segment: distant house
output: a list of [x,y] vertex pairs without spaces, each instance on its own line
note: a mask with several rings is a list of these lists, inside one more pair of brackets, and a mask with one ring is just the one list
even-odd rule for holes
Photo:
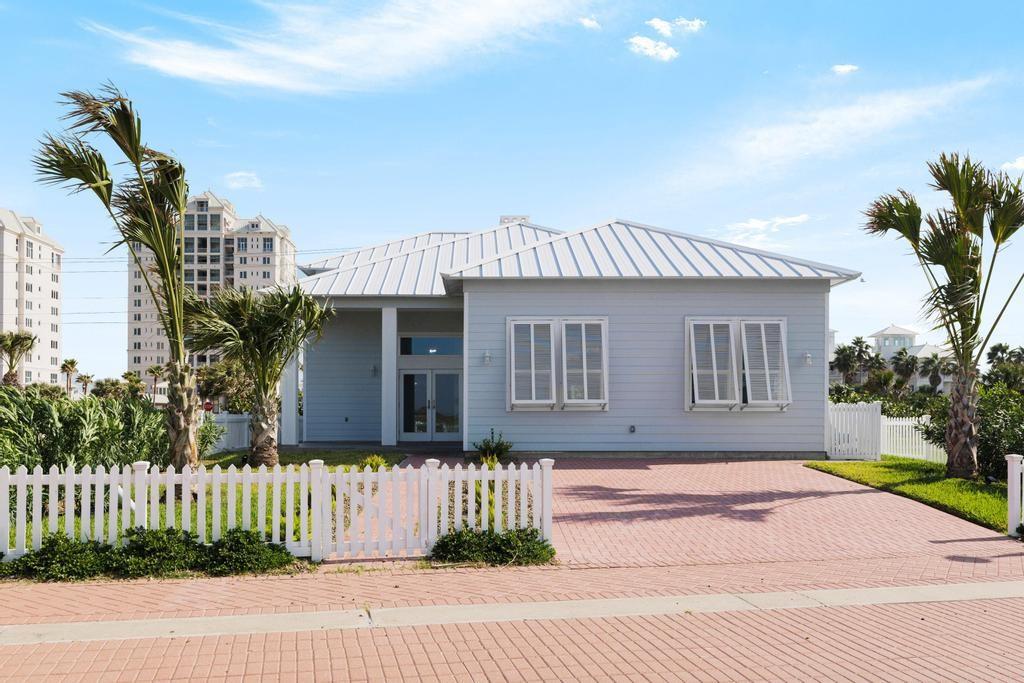
[[[891,324],[891,325],[868,336],[874,340],[874,350],[888,361],[902,349],[906,349],[909,355],[917,357],[919,362],[936,354],[941,357],[947,357],[950,353],[945,349],[928,343],[918,344],[917,339],[919,333],[912,329]],[[949,393],[952,386],[953,379],[952,375],[943,374],[939,390],[944,393]],[[911,381],[911,385],[914,389],[930,386],[929,378],[918,375]]]
[[285,400],[284,444],[301,432],[302,443],[355,442],[385,445],[431,441],[466,450],[495,429],[526,452],[668,452],[684,454],[811,454],[826,449],[829,290],[860,275],[854,271],[618,219],[568,233],[543,227],[519,216],[503,218],[495,228],[471,233],[426,233],[359,249],[303,267],[305,291],[330,304],[337,312],[321,340],[306,350],[300,381],[303,397],[302,426],[294,425],[294,400]]

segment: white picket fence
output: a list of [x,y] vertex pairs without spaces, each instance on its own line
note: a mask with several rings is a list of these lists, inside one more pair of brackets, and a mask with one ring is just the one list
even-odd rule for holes
[[934,462],[946,462],[945,450],[928,442],[916,427],[921,424],[925,424],[928,418],[891,418],[881,414],[881,403],[842,404],[829,403],[829,416],[828,455],[833,458],[878,460],[882,454],[926,460]]
[[[503,468],[441,466],[432,458],[422,466],[328,471],[320,459],[297,467],[221,467],[161,471],[145,462],[106,471],[103,467],[61,471],[0,467],[0,552],[7,561],[40,547],[44,531],[115,545],[124,541],[126,529],[172,527],[196,533],[202,543],[216,541],[227,528],[255,529],[265,540],[284,544],[292,554],[318,561],[333,554],[337,558],[411,556],[428,552],[440,535],[466,527],[477,529],[537,528],[550,540],[553,459]],[[179,491],[193,491],[192,495],[176,496]]]
[[894,418],[882,416],[882,440],[881,453],[909,458],[925,460],[932,462],[945,463],[947,456],[944,449],[927,441],[918,429],[919,425],[927,424],[929,419],[927,416],[920,418]]

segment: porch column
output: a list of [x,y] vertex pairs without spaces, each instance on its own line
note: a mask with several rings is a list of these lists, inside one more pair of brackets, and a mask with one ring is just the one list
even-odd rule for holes
[[397,309],[393,307],[384,307],[381,311],[381,385],[381,444],[387,446],[397,445]]
[[298,433],[298,424],[299,416],[298,412],[299,366],[301,349],[285,367],[280,381],[281,409],[281,427],[279,437],[279,441],[281,445],[289,446],[298,445],[299,440]]

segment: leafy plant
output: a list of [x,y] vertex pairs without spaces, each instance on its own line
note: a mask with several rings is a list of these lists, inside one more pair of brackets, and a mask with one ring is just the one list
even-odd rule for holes
[[492,530],[483,531],[465,528],[442,536],[437,539],[431,551],[431,559],[438,562],[486,564],[498,566],[547,564],[553,560],[556,552],[549,542],[541,537],[539,530],[530,527],[522,529],[509,529],[497,534]]
[[2,379],[2,384],[8,386],[21,387],[18,375],[18,369],[23,359],[31,353],[38,340],[30,331],[20,330],[11,332],[0,332],[0,354],[5,360],[5,372]]
[[137,527],[128,530],[125,545],[110,550],[107,567],[109,573],[128,578],[149,576],[157,577],[204,569],[206,553],[194,535],[177,529],[148,529]]
[[495,430],[492,428],[488,437],[486,437],[479,442],[473,443],[473,447],[478,450],[478,456],[481,462],[487,462],[493,467],[496,462],[502,460],[507,457],[513,447],[513,443],[503,438],[502,432],[495,436]]
[[205,459],[212,454],[217,443],[226,432],[226,427],[218,423],[213,419],[204,419],[197,432],[197,445],[200,459]]
[[386,458],[378,454],[371,454],[364,457],[360,462],[358,466],[359,471],[367,467],[376,472],[382,467],[387,468],[389,464]]
[[107,572],[110,548],[93,541],[83,541],[70,538],[63,533],[47,534],[42,541],[41,547],[8,563],[0,565],[0,570],[5,576],[27,578],[39,581],[74,581],[92,578]]
[[235,528],[228,531],[207,549],[207,558],[204,568],[207,573],[217,576],[245,573],[261,573],[283,568],[293,563],[295,559],[283,545],[268,544],[254,531]]

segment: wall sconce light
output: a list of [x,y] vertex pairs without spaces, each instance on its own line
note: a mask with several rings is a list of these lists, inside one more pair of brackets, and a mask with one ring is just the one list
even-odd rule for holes
[[370,376],[376,378],[379,374],[379,370],[378,366],[375,364],[371,367],[370,372]]
[[804,365],[809,367],[812,366],[812,355],[810,352],[806,352],[803,357],[804,359]]
[[492,356],[490,350],[485,350],[483,354],[483,365],[488,366],[492,365]]

